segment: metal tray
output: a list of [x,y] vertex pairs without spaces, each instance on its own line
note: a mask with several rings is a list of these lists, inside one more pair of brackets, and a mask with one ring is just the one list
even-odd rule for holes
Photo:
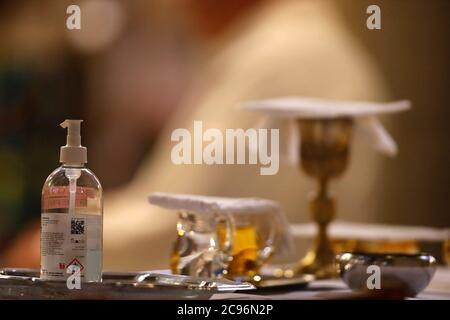
[[245,282],[236,282],[225,279],[210,279],[155,273],[150,271],[136,272],[104,272],[102,283],[82,283],[80,290],[69,290],[64,282],[43,281],[39,277],[39,270],[29,269],[0,269],[0,299],[207,299],[212,295],[216,293],[230,292],[256,289],[252,284]]

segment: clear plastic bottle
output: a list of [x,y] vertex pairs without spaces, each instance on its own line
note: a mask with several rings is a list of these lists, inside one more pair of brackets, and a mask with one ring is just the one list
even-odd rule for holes
[[61,148],[61,159],[62,165],[51,173],[45,182],[42,191],[41,240],[41,278],[45,280],[66,280],[71,273],[67,271],[69,266],[74,265],[78,266],[81,273],[81,282],[100,282],[102,277],[102,245],[103,211],[102,186],[94,173],[85,167],[86,159],[86,148],[81,146],[80,127],[81,120],[67,120],[60,125],[68,128],[67,145]]

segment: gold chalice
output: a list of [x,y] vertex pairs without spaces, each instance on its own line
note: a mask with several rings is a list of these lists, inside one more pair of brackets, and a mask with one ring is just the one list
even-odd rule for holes
[[337,177],[343,173],[347,167],[353,124],[352,118],[336,118],[334,119],[304,119],[298,120],[301,136],[300,150],[301,168],[308,175],[316,179],[318,184],[318,189],[313,195],[310,201],[310,209],[313,219],[318,227],[318,231],[312,247],[304,258],[300,261],[297,272],[298,273],[314,274],[317,278],[323,278],[337,275],[335,265],[335,254],[332,247],[331,242],[327,234],[327,226],[333,219],[335,215],[335,200],[328,194],[328,182],[333,178]]
[[378,151],[389,156],[394,156],[397,151],[397,145],[378,119],[376,115],[394,113],[410,109],[410,102],[406,100],[382,103],[376,102],[331,100],[309,97],[282,97],[273,99],[248,101],[242,103],[243,108],[250,111],[256,111],[266,115],[265,127],[278,128],[283,124],[293,124],[300,132],[290,131],[285,142],[289,146],[286,155],[291,158],[291,147],[297,148],[295,136],[299,133],[300,141],[300,155],[294,162],[300,161],[302,170],[309,176],[317,180],[318,188],[310,201],[310,209],[313,219],[319,228],[312,247],[307,254],[299,263],[295,271],[299,274],[313,274],[317,278],[324,278],[337,276],[335,264],[335,254],[330,240],[327,233],[327,226],[333,220],[335,213],[335,202],[328,192],[328,182],[344,173],[348,163],[351,137],[354,132],[358,131],[361,136]]

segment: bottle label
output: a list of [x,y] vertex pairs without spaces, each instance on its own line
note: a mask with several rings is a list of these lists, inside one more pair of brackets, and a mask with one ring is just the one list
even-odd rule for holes
[[41,218],[41,278],[45,280],[65,280],[70,274],[67,273],[67,268],[71,265],[76,265],[80,268],[82,281],[100,281],[101,277],[102,251],[102,215],[86,214],[52,213],[42,213]]
[[[42,196],[42,208],[44,209],[69,208],[69,186],[54,186],[45,190]],[[76,193],[75,208],[86,208],[88,204],[88,199],[95,197],[95,191],[93,188],[76,186]]]

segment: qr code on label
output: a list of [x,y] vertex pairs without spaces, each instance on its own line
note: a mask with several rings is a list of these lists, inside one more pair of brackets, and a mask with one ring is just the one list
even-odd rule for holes
[[79,234],[83,235],[85,232],[85,223],[84,219],[71,218],[71,234]]

